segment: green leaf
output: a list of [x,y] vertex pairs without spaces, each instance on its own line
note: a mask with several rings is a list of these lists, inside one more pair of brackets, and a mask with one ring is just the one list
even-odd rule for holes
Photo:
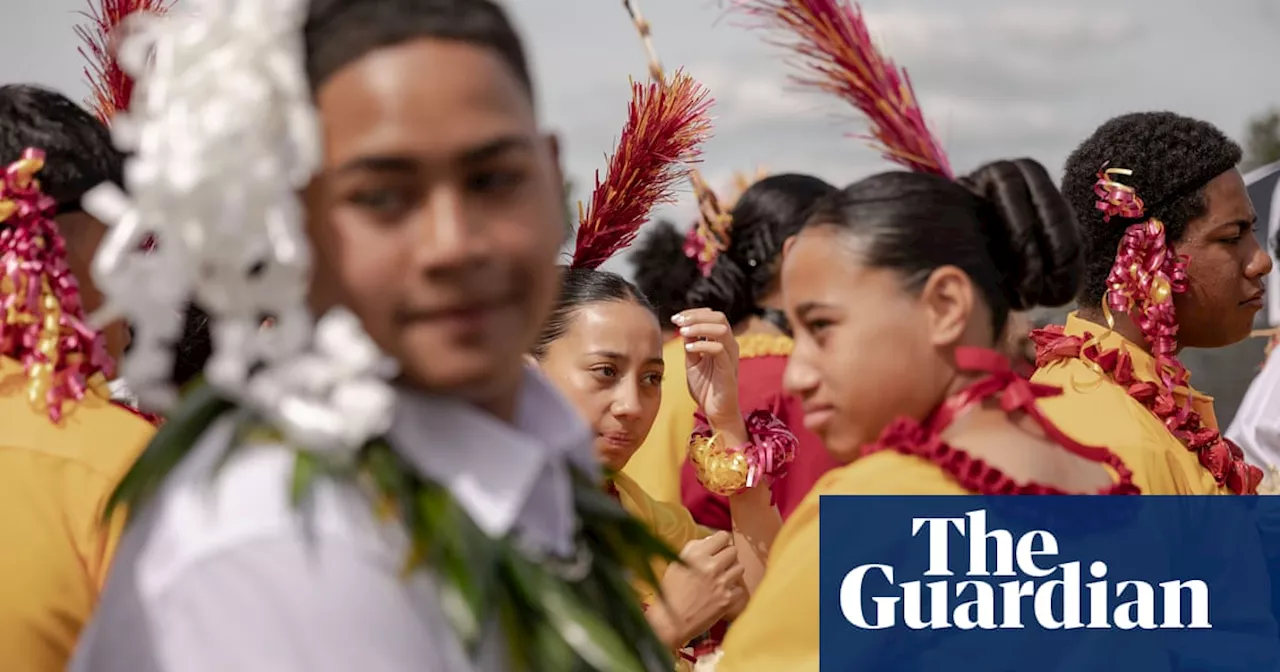
[[296,454],[294,468],[292,475],[290,491],[290,498],[292,506],[299,507],[310,488],[318,471],[316,458],[313,454],[305,451],[298,451]]
[[645,672],[645,668],[628,644],[597,611],[617,606],[586,605],[573,592],[565,582],[553,579],[547,571],[514,553],[509,556],[509,566],[516,586],[527,599],[540,605],[547,622],[553,627],[561,640],[594,669],[613,672]]
[[472,646],[478,644],[481,627],[490,617],[497,577],[498,565],[497,542],[487,537],[465,513],[444,487],[421,488],[416,495],[416,503],[422,526],[429,531],[429,558],[441,581],[442,596],[445,601],[446,612],[460,629],[465,642]]
[[223,414],[233,409],[235,405],[222,397],[211,387],[202,381],[191,386],[188,393],[174,410],[108,498],[104,511],[104,521],[109,519],[120,506],[140,507],[157,489],[170,472],[189,454],[208,427]]

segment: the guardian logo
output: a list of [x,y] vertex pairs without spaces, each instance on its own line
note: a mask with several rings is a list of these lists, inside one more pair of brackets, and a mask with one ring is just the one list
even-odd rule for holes
[[[1155,586],[1145,581],[1108,581],[1108,565],[1099,559],[1088,563],[1087,572],[1093,580],[1082,583],[1082,561],[1054,562],[1059,553],[1058,541],[1052,533],[1036,529],[1016,538],[1006,529],[987,530],[986,510],[976,510],[955,518],[912,518],[911,536],[928,539],[928,569],[922,574],[927,577],[948,577],[926,582],[915,580],[895,583],[895,567],[884,564],[863,564],[846,573],[840,585],[840,607],[845,619],[856,628],[872,630],[892,628],[900,623],[913,630],[952,628],[989,630],[1025,628],[1024,617],[1044,629],[1209,629],[1209,590],[1204,580],[1164,581]],[[959,581],[949,562],[950,542],[957,536],[968,543],[968,564]]]

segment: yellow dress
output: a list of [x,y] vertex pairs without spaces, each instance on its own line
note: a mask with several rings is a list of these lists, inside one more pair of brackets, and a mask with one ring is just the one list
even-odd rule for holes
[[26,376],[20,363],[0,356],[0,539],[5,539],[6,551],[0,553],[0,669],[27,672],[64,671],[80,632],[93,611],[121,530],[120,515],[109,528],[100,523],[103,503],[155,431],[149,422],[91,392],[73,407],[59,426],[30,406],[25,395]]
[[[647,524],[656,536],[678,553],[689,542],[709,536],[713,531],[696,524],[688,511],[682,505],[659,501],[649,496],[639,484],[624,473],[617,473],[612,480],[624,509]],[[636,589],[642,605],[649,607],[657,595],[656,588],[646,582],[636,582]],[[670,564],[663,560],[653,560],[652,567],[656,578],[661,580]],[[675,672],[691,672],[693,668],[689,661],[677,655]]]
[[[1041,411],[1066,434],[1086,445],[1108,446],[1133,471],[1135,483],[1144,494],[1167,495],[1231,494],[1200,463],[1198,457],[1169,432],[1159,418],[1106,376],[1081,359],[1072,358],[1051,363],[1039,369],[1032,377],[1033,382],[1063,388],[1062,395],[1037,400]],[[1154,359],[1139,347],[1113,331],[1101,339],[1102,350],[1120,348],[1131,357],[1135,378],[1150,382],[1157,381]],[[1173,393],[1178,403],[1188,403],[1200,415],[1204,427],[1218,429],[1212,398],[1192,389],[1180,388]],[[1082,337],[1086,330],[1097,336],[1106,332],[1107,328],[1082,319],[1072,312],[1065,324],[1065,335]]]
[[689,393],[685,372],[685,355],[683,338],[674,338],[663,346],[664,376],[662,384],[662,402],[656,419],[647,437],[622,471],[656,501],[677,504],[681,504],[681,470],[686,458],[689,439],[694,429],[694,415],[698,406]]
[[819,496],[824,495],[961,495],[970,494],[937,466],[922,458],[884,450],[830,471],[821,478],[784,524],[772,547],[766,573],[744,612],[732,625],[723,644],[723,655],[716,668],[717,672],[818,672],[819,665]]
[[[690,542],[710,535],[711,531],[695,523],[690,513],[682,505],[659,501],[652,497],[634,480],[624,473],[614,475],[612,481],[618,492],[619,499],[624,509],[647,524],[655,535],[678,553]],[[642,604],[649,605],[657,594],[654,587],[647,584],[637,585]],[[670,564],[663,560],[654,560],[652,565],[655,577],[660,580]]]

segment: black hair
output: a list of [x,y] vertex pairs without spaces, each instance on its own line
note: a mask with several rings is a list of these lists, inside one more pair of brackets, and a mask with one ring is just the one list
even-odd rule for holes
[[686,256],[684,252],[685,236],[678,231],[673,223],[667,220],[660,220],[651,226],[634,247],[630,256],[635,266],[635,285],[654,306],[661,324],[665,327],[670,324],[670,318],[691,306],[686,301],[689,288],[701,276],[696,261]]
[[521,39],[503,9],[492,0],[312,0],[304,30],[307,73],[312,90],[316,90],[334,73],[374,50],[425,37],[452,40],[484,46],[496,52],[531,96],[534,90]]
[[719,256],[707,277],[699,277],[689,289],[686,304],[690,307],[706,307],[724,313],[730,324],[737,324],[746,318],[762,313],[758,302],[774,284],[782,249],[786,239],[800,230],[813,206],[820,199],[836,191],[835,187],[815,177],[797,174],[781,174],[762,179],[751,186],[739,198],[732,210],[731,239],[729,246]]
[[560,292],[556,303],[530,352],[537,359],[543,359],[549,345],[565,335],[578,311],[586,305],[599,302],[633,302],[657,316],[657,311],[637,287],[618,274],[595,269],[573,268],[563,268]]
[[1189,222],[1207,213],[1204,186],[1215,177],[1235,167],[1242,158],[1242,148],[1211,124],[1168,112],[1143,112],[1122,115],[1105,122],[1068,157],[1062,182],[1062,191],[1077,213],[1084,238],[1086,266],[1080,299],[1083,306],[1098,306],[1102,302],[1119,244],[1126,229],[1139,221],[1114,217],[1108,222],[1103,221],[1103,213],[1095,208],[1097,198],[1093,190],[1099,171],[1105,162],[1109,167],[1133,170],[1132,176],[1118,176],[1116,180],[1133,187],[1146,206],[1143,218],[1157,218],[1164,224],[1168,241],[1174,244],[1181,239]]
[[91,113],[60,93],[37,86],[22,84],[0,85],[0,165],[7,165],[19,159],[23,150],[32,146],[46,153],[46,164],[38,175],[43,191],[57,202],[57,212],[64,214],[81,210],[80,199],[90,189],[106,181],[123,184],[124,155],[113,145],[108,128]]
[[171,380],[175,387],[180,389],[202,374],[206,364],[211,357],[213,349],[208,315],[193,303],[188,303],[185,312],[183,330],[175,348],[175,357]]
[[963,270],[977,286],[992,313],[994,334],[1001,334],[1011,310],[1022,311],[1037,306],[1055,306],[1067,303],[1075,296],[1082,270],[1082,245],[1073,212],[1042,165],[1030,159],[993,162],[956,181],[930,174],[895,171],[878,174],[850,185],[821,202],[806,226],[837,226],[866,241],[860,249],[868,266],[898,270],[909,290],[918,291],[936,268],[950,265]]

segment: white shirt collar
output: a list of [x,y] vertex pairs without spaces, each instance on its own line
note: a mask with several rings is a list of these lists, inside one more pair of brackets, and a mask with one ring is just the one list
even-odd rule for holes
[[389,437],[396,450],[424,475],[441,482],[487,535],[497,538],[516,530],[522,541],[560,555],[572,553],[576,522],[569,469],[570,463],[595,475],[600,470],[592,452],[591,434],[576,413],[538,372],[527,367],[517,402],[515,424],[508,424],[460,400],[403,389],[398,390],[396,411]]

